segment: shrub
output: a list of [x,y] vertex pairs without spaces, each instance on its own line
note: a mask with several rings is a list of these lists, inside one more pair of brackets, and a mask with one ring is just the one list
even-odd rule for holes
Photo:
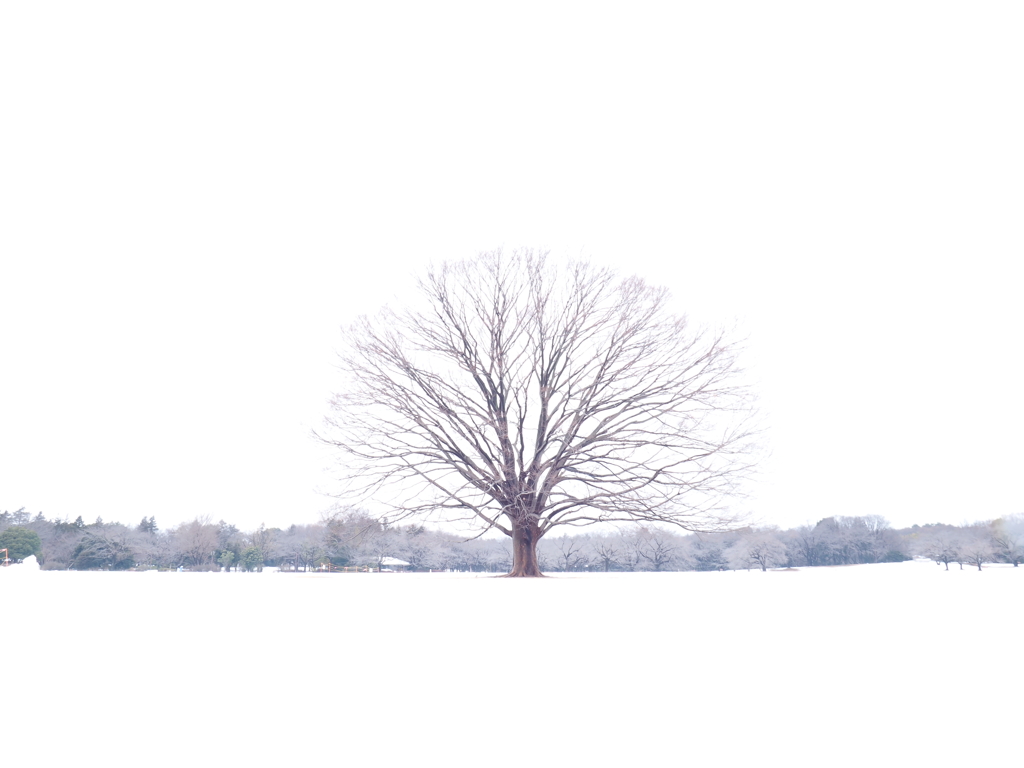
[[890,550],[878,561],[888,563],[897,562],[903,562],[913,559],[904,553],[897,550]]

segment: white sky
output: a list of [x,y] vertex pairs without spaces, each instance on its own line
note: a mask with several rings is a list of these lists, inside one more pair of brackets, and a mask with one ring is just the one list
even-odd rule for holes
[[472,4],[228,3],[49,3],[39,0],[0,9],[0,508],[132,523],[152,514],[163,528],[201,514],[248,527],[313,521],[331,502],[314,489],[329,486],[325,457],[308,436],[326,412],[339,326],[391,299],[430,259],[462,258],[506,243],[589,256],[667,286],[697,321],[736,322],[750,338],[749,362],[761,380],[774,451],[750,510],[785,528],[832,514],[882,514],[895,524],[975,520],[1021,510],[1020,294],[1024,169],[1024,23],[1017,3],[833,3],[513,4],[503,11]]

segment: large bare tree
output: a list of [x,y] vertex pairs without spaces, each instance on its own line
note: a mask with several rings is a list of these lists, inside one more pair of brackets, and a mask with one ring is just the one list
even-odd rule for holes
[[373,503],[393,522],[409,517],[473,522],[483,531],[496,529],[513,539],[512,576],[539,576],[536,543],[553,528],[604,522],[672,523],[691,531],[711,532],[733,528],[738,518],[723,504],[751,465],[750,401],[736,362],[736,346],[723,333],[694,327],[668,309],[668,291],[581,261],[557,264],[538,252],[492,252],[429,270],[419,282],[422,303],[397,311],[389,308],[348,328],[340,362],[345,384],[331,402],[333,412],[319,437],[338,449],[345,496],[354,503]]

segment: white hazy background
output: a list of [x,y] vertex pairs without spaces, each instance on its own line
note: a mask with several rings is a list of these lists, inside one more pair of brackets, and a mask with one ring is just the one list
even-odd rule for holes
[[771,428],[772,456],[747,508],[786,528],[828,515],[882,514],[895,524],[973,521],[1021,511],[1020,287],[1024,162],[1024,26],[1019,2],[521,3],[512,4],[267,2],[65,3],[34,0],[0,5],[0,509],[133,523],[151,514],[163,528],[202,514],[248,527],[314,521],[330,504],[328,458],[308,437],[326,412],[339,326],[394,299],[431,260],[462,258],[502,245],[547,247],[559,255],[581,255],[668,286],[695,322],[735,324],[749,339],[748,357]]

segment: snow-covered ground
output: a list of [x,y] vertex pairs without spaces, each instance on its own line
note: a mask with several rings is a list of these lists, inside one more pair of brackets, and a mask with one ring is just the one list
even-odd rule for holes
[[171,765],[580,766],[704,765],[747,766],[1024,764],[1022,643],[1024,568],[951,569],[917,560],[909,563],[762,572],[558,575],[544,580],[507,580],[468,574],[263,574],[35,572],[15,566],[0,572],[0,606],[3,615],[0,741],[5,764]]

